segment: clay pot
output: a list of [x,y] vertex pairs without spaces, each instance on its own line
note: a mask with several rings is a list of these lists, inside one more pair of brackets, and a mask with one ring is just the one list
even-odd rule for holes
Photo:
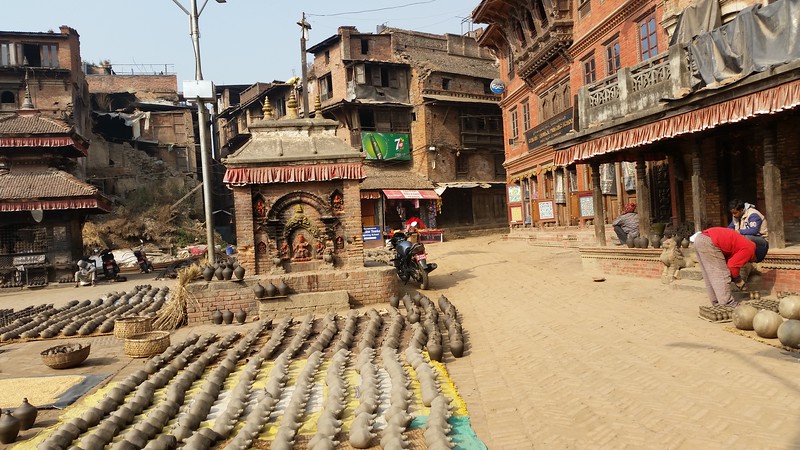
[[36,422],[36,416],[39,412],[34,405],[29,404],[27,398],[22,398],[22,404],[18,406],[14,411],[14,416],[19,420],[20,426],[19,430],[26,430],[31,427],[32,427],[34,422]]
[[800,296],[792,295],[784,297],[780,300],[779,305],[779,312],[781,316],[787,319],[800,319]]
[[647,237],[641,236],[640,239],[640,248],[648,248],[649,246],[650,241],[649,240]]
[[399,307],[399,299],[397,295],[391,295],[389,299],[389,302],[391,306],[395,308]]
[[283,279],[282,278],[277,286],[277,289],[280,295],[284,296],[288,294],[290,289]]
[[234,316],[234,314],[229,310],[227,310],[222,314],[223,318],[223,322],[227,325],[232,324]]
[[245,274],[245,269],[242,265],[237,265],[233,272],[234,277],[238,280],[242,280]]
[[215,271],[214,275],[215,275],[218,280],[223,280],[224,278],[224,273],[223,275],[224,270],[224,268],[223,266],[219,266]]
[[688,239],[686,238],[685,238],[680,242],[680,246],[683,248],[688,248],[690,243]]
[[661,247],[662,237],[659,235],[655,234],[651,236],[650,240],[653,248],[659,248]]
[[777,330],[784,320],[779,314],[768,310],[761,310],[753,317],[753,328],[758,336],[765,338],[777,338]]
[[217,325],[222,324],[223,320],[222,313],[217,309],[215,309],[211,316],[212,322]]
[[265,291],[266,297],[274,297],[278,295],[278,291],[277,287],[270,282],[268,282],[268,283],[265,287]]
[[442,346],[438,344],[429,344],[427,347],[430,359],[436,361],[442,361],[443,351]]
[[636,247],[636,238],[631,236],[628,236],[626,242],[626,244],[628,248],[632,248]]
[[253,289],[254,293],[256,299],[263,299],[266,295],[266,289],[258,282],[257,282]]
[[215,273],[215,270],[210,266],[206,265],[206,266],[202,273],[204,280],[208,282],[212,280]]
[[800,348],[800,320],[791,319],[782,323],[777,330],[777,336],[782,345],[796,349]]
[[242,309],[238,310],[235,315],[236,321],[240,324],[244,324],[247,316],[247,313]]
[[758,311],[755,307],[745,304],[740,304],[733,310],[733,323],[736,328],[742,330],[753,330],[753,320]]
[[20,420],[12,415],[10,410],[6,410],[0,417],[0,443],[7,444],[15,442],[18,436],[21,426]]
[[463,355],[464,350],[464,346],[463,341],[459,340],[451,340],[450,343],[450,349],[453,356],[457,358],[461,358]]
[[229,281],[232,277],[234,271],[233,270],[230,266],[226,266],[223,270],[223,280]]

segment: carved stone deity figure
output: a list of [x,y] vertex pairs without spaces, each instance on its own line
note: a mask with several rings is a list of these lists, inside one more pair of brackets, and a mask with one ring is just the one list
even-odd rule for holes
[[311,253],[309,248],[310,244],[306,241],[304,235],[300,234],[294,246],[293,251],[293,261],[307,261],[311,259]]
[[280,258],[284,260],[289,259],[289,247],[288,243],[284,241],[281,246],[280,249],[279,254],[280,252]]
[[322,259],[322,255],[325,248],[323,242],[318,240],[315,244],[315,258],[318,259]]
[[332,206],[334,211],[342,211],[343,209],[343,200],[341,195],[337,193],[333,196],[332,202]]

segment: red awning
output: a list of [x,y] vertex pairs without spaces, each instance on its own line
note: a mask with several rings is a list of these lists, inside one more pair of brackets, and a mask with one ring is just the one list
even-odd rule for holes
[[360,180],[366,178],[361,163],[344,163],[340,164],[325,164],[301,166],[285,166],[242,168],[227,168],[223,182],[235,185],[281,183],[319,181],[324,181],[336,179],[345,179]]
[[69,136],[21,137],[13,137],[5,136],[0,138],[0,147],[59,147],[72,146],[80,150],[84,155],[86,154],[87,146]]
[[111,212],[111,205],[106,202],[93,198],[74,198],[70,199],[31,201],[0,201],[0,212],[15,212],[37,210],[59,210],[82,209],[98,209],[107,212]]
[[768,89],[653,122],[631,129],[625,130],[579,143],[568,148],[555,151],[554,160],[556,165],[565,166],[580,161],[584,161],[600,155],[637,147],[658,141],[714,128],[721,125],[738,122],[762,115],[771,114],[800,106],[800,79]]
[[439,197],[434,190],[382,190],[388,199],[430,199],[434,200],[439,199]]
[[363,199],[380,199],[381,195],[379,191],[360,191],[360,198]]

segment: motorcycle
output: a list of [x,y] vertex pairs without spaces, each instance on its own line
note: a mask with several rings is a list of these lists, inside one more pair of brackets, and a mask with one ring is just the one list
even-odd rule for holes
[[395,257],[391,260],[394,264],[398,276],[402,281],[407,282],[412,279],[420,284],[420,287],[423,291],[429,287],[429,273],[437,268],[437,263],[427,263],[427,254],[422,243],[409,241],[408,236],[403,232],[398,231],[394,233],[390,241],[391,247],[395,249]]
[[114,255],[110,249],[102,250],[99,255],[102,263],[102,267],[104,276],[106,280],[114,281],[118,280],[120,271],[118,264],[116,263]]
[[141,273],[148,273],[153,270],[153,266],[147,257],[147,256],[143,249],[138,250],[134,250],[133,254],[136,258]]

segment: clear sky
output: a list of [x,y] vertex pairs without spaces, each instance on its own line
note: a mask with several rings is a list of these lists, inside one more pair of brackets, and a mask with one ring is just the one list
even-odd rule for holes
[[[300,73],[300,28],[297,24],[304,11],[312,27],[307,46],[311,46],[335,34],[338,26],[353,25],[363,32],[375,32],[377,25],[384,24],[388,26],[439,34],[447,33],[462,34],[475,28],[469,21],[462,23],[481,0],[325,0],[229,0],[223,4],[210,0],[199,18],[201,56],[203,77],[217,84],[249,84],[259,81],[286,80]],[[189,17],[171,0],[4,0],[0,17],[0,31],[46,32],[66,25],[76,29],[80,35],[82,60],[95,63],[109,59],[117,72],[163,70],[166,63],[168,71],[177,73],[179,91],[183,80],[194,79],[195,64],[189,27]],[[190,9],[191,0],[178,0],[186,9]],[[198,8],[204,0],[198,0]]]

